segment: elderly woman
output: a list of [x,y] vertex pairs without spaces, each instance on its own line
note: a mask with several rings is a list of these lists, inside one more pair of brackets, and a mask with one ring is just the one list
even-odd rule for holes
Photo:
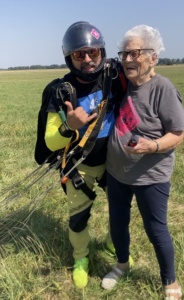
[[[158,30],[145,25],[140,25],[129,30],[121,43],[119,55],[126,75],[129,80],[127,95],[123,98],[115,126],[108,143],[107,169],[108,173],[108,190],[111,232],[116,251],[118,261],[116,266],[103,278],[102,285],[103,289],[110,289],[114,287],[120,277],[124,275],[128,268],[129,246],[130,242],[129,227],[131,202],[134,194],[141,215],[146,233],[154,248],[159,265],[161,278],[165,293],[165,300],[182,299],[181,288],[176,280],[174,266],[174,250],[167,222],[167,211],[171,177],[174,163],[174,148],[182,142],[184,127],[184,112],[180,94],[171,82],[166,78],[156,73],[154,68],[158,60],[159,54],[164,48],[162,39]],[[134,136],[132,144],[127,142]]]

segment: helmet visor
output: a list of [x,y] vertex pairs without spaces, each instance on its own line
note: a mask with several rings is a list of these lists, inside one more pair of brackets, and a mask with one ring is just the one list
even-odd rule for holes
[[86,53],[91,59],[95,59],[99,57],[100,57],[100,53],[101,53],[99,48],[90,48],[92,49],[84,50],[79,50],[72,53],[72,56],[75,61],[82,61],[85,59]]

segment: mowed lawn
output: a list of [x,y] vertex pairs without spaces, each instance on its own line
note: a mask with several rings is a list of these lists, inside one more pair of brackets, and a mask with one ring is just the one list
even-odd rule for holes
[[[89,223],[91,235],[90,252],[90,277],[88,286],[83,290],[76,290],[72,281],[72,250],[68,238],[68,216],[66,196],[60,186],[58,170],[48,170],[47,166],[40,169],[34,160],[34,149],[36,137],[38,111],[41,103],[41,94],[47,83],[56,78],[62,77],[67,71],[66,69],[54,70],[0,71],[0,194],[0,300],[36,300],[46,299],[79,300],[83,299],[92,300],[130,300],[163,299],[158,267],[154,252],[144,232],[142,222],[135,201],[133,202],[131,223],[130,227],[131,233],[131,254],[135,262],[135,266],[129,276],[120,282],[117,289],[109,292],[104,290],[100,287],[101,279],[116,261],[105,250],[105,240],[108,224],[108,207],[105,193],[97,187],[98,196],[94,202],[91,219]],[[171,182],[171,191],[169,205],[168,221],[175,248],[176,258],[176,271],[179,282],[184,287],[184,172],[184,143],[176,149],[176,163]],[[184,100],[184,65],[174,65],[172,66],[157,66],[156,71],[170,79],[177,86]]]

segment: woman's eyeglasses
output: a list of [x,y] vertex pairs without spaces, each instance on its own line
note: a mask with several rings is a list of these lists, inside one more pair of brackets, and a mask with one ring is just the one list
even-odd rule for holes
[[154,49],[135,49],[128,51],[124,51],[118,52],[118,55],[121,60],[126,60],[127,56],[129,55],[132,59],[136,59],[141,55],[141,51],[144,50],[150,50],[154,51]]
[[72,55],[74,59],[74,60],[79,61],[81,61],[85,59],[86,54],[92,59],[96,58],[100,56],[100,49],[98,48],[92,48],[88,50],[82,50],[76,51],[73,53],[72,54]]

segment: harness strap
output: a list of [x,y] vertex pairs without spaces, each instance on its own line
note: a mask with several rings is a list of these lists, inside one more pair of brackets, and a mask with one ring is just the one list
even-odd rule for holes
[[103,98],[99,106],[99,117],[97,118],[95,126],[89,137],[87,142],[84,148],[83,152],[83,156],[86,157],[92,150],[94,146],[99,132],[104,118],[107,111],[109,98],[110,96],[112,82],[113,70],[113,62],[109,63],[107,63],[106,62],[104,71],[103,90]]
[[66,165],[66,162],[67,154],[72,144],[76,142],[79,138],[79,133],[77,129],[75,132],[75,138],[73,139],[65,146],[63,154],[62,162],[61,167],[62,165],[62,169],[64,169]]
[[119,74],[119,78],[120,78],[123,89],[123,91],[126,91],[127,89],[127,83],[125,77],[122,72],[118,72]]
[[103,90],[103,98],[101,102],[98,106],[98,116],[88,127],[86,131],[78,145],[71,151],[72,155],[79,152],[79,151],[83,150],[82,155],[82,156],[86,158],[87,156],[92,150],[94,146],[103,121],[105,115],[107,110],[109,97],[110,95],[112,81],[113,71],[113,63],[106,63],[104,71]]
[[[70,179],[75,189],[79,190],[80,189],[88,196],[90,200],[94,200],[96,198],[96,194],[95,191],[91,190],[86,183],[81,175],[78,171],[77,168],[74,168],[70,174],[68,176]],[[65,168],[65,175],[74,165],[74,164],[71,159]],[[62,182],[62,185],[67,182],[60,181]],[[64,189],[65,193],[66,191],[66,186]],[[64,178],[66,178],[65,176]]]
[[[86,131],[78,145],[74,148],[67,154],[71,145],[70,143],[65,149],[64,153],[64,157],[61,168],[65,170],[65,175],[74,165],[70,158],[66,163],[66,158],[69,154],[69,157],[78,152],[82,151],[82,157],[85,159],[92,150],[95,144],[101,126],[108,107],[108,102],[111,90],[112,79],[113,73],[113,63],[106,63],[104,69],[103,92],[103,98],[101,102],[98,106],[98,116],[88,127]],[[76,167],[70,172],[69,177],[73,184],[76,189],[80,189],[90,198],[88,199],[94,200],[96,196],[96,193],[88,187],[83,178],[78,171]],[[63,177],[62,184],[66,182],[66,177]]]
[[76,189],[81,189],[84,193],[85,194],[89,197],[90,200],[94,200],[96,198],[96,194],[95,191],[91,190],[87,185],[83,178],[77,171],[77,169],[73,169],[77,172],[76,173],[72,178],[71,180],[73,184]]
[[74,150],[74,153],[76,153],[82,150],[83,150],[83,156],[86,157],[91,151],[94,145],[97,138],[98,133],[100,129],[102,122],[103,119],[106,112],[107,101],[105,100],[103,100],[98,106],[98,116],[88,127],[86,131],[81,140]]
[[74,110],[76,107],[76,90],[69,82],[65,81],[64,81],[57,87],[56,92],[56,99],[61,99],[61,100],[64,105],[65,101],[70,101],[72,104]]

